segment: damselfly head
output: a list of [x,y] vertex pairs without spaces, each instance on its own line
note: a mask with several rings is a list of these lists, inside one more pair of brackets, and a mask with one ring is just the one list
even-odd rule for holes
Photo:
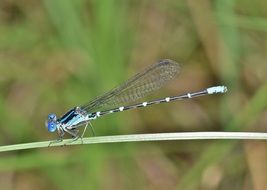
[[46,126],[49,132],[55,132],[57,129],[57,118],[55,114],[50,114],[49,113],[48,118],[46,122]]

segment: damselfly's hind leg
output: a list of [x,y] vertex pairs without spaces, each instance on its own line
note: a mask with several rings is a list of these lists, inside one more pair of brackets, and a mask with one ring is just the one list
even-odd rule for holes
[[65,129],[67,133],[68,133],[72,136],[72,140],[66,143],[65,144],[65,145],[70,144],[79,139],[80,135],[79,137],[79,130],[78,129],[74,129],[70,130],[69,129]]
[[80,137],[82,142],[82,139],[86,131],[88,124],[88,122],[87,122],[84,128],[82,135]]
[[82,144],[83,144],[83,137],[86,131],[88,124],[90,125],[92,132],[93,136],[95,136],[95,133],[92,125],[90,121],[88,121],[85,126],[83,132],[81,136],[80,136]]
[[85,126],[83,132],[81,136],[82,139],[86,131],[88,124],[90,125],[92,132],[93,136],[95,136],[95,132],[92,125],[90,121],[88,121]]
[[90,121],[89,122],[92,132],[93,136],[96,136],[94,129]]
[[70,130],[72,131],[68,130],[67,132],[72,135],[73,139],[69,142],[66,144],[70,144],[72,143],[80,138],[81,140],[81,144],[83,144],[83,137],[85,133],[88,126],[88,124],[89,124],[92,130],[93,136],[95,136],[95,133],[93,127],[90,122],[89,120],[85,125],[84,129],[81,135],[77,134],[79,133],[79,130],[75,129],[77,130]]
[[[71,129],[73,130],[68,130],[68,133],[72,135],[72,140],[66,143],[65,145],[70,144],[74,142],[80,138],[81,140],[81,144],[83,144],[83,139],[82,138],[85,131],[85,129],[80,137],[79,132],[79,130],[77,129]],[[85,128],[86,130],[86,128],[88,124],[86,124]]]

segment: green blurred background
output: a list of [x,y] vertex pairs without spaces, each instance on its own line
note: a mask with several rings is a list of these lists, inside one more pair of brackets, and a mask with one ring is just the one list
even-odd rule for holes
[[[44,123],[48,113],[54,112],[60,115],[74,106],[82,104],[111,89],[137,72],[163,58],[169,58],[181,63],[183,68],[180,76],[153,97],[161,97],[198,90],[214,85],[228,85],[229,93],[222,95],[209,96],[110,115],[92,122],[98,136],[107,135],[191,131],[266,131],[267,117],[266,107],[267,103],[266,65],[267,51],[267,2],[263,0],[249,1],[218,0],[182,1],[168,0],[164,1],[156,0],[109,0],[105,1],[89,0],[46,0],[42,1],[26,0],[0,0],[0,133],[2,145],[15,144],[55,139],[57,134],[50,134],[45,127]],[[267,147],[265,142],[253,141],[210,141],[177,141],[86,145],[80,146],[37,149],[2,153],[0,159],[0,189],[24,190],[39,189],[61,190],[86,189],[200,189],[251,189],[262,190],[267,188]]]

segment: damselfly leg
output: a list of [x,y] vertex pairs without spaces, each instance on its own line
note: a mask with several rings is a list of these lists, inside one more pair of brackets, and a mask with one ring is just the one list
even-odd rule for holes
[[50,147],[52,143],[53,144],[59,143],[63,141],[63,137],[65,133],[62,129],[61,129],[57,131],[58,135],[58,138],[56,140],[50,141],[49,145],[47,146]]

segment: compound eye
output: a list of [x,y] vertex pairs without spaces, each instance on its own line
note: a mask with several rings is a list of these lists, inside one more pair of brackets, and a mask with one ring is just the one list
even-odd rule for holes
[[49,132],[55,132],[57,128],[57,126],[55,122],[51,121],[49,122],[47,122],[47,128]]
[[48,116],[48,120],[51,121],[56,121],[56,115],[54,114],[49,114]]

